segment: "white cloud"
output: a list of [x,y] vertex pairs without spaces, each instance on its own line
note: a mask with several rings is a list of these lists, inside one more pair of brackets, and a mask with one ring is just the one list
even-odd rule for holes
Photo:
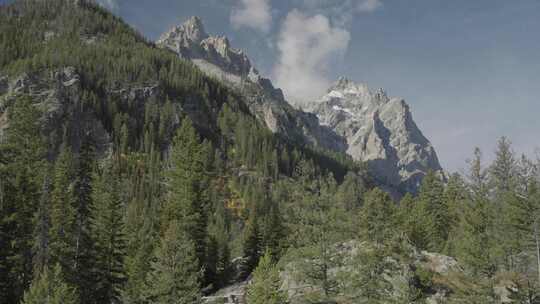
[[340,27],[336,27],[331,24],[328,18],[322,15],[309,16],[297,10],[293,10],[287,16],[280,30],[277,44],[280,54],[279,59],[273,71],[276,84],[283,89],[288,99],[293,102],[300,103],[308,102],[318,97],[327,89],[331,82],[326,75],[331,65],[342,57],[348,47],[350,39],[350,32]]
[[363,13],[372,13],[383,6],[382,0],[295,0],[305,11],[311,14],[321,14],[326,16],[336,24],[343,26],[348,26],[351,22],[356,14]]
[[233,9],[230,16],[231,23],[235,28],[246,27],[264,32],[268,32],[271,28],[272,18],[271,9],[269,0],[239,0],[239,6]]

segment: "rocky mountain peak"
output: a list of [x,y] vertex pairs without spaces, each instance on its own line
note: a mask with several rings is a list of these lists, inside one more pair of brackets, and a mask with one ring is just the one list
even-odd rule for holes
[[172,50],[177,53],[182,57],[194,61],[202,70],[214,70],[214,75],[216,69],[230,73],[237,77],[244,77],[248,75],[251,68],[251,64],[246,54],[241,50],[232,48],[229,39],[224,36],[211,36],[206,33],[201,17],[190,17],[184,24],[174,27],[162,35],[157,42],[158,45]]
[[342,77],[329,89],[327,94],[323,96],[308,107],[309,111],[317,115],[321,123],[329,127],[346,140],[348,146],[347,153],[357,160],[366,162],[374,175],[383,185],[389,185],[403,192],[415,192],[418,188],[420,181],[429,170],[442,171],[435,150],[419,129],[414,121],[408,104],[401,98],[390,98],[382,88],[372,92],[366,84],[358,84],[346,78]]

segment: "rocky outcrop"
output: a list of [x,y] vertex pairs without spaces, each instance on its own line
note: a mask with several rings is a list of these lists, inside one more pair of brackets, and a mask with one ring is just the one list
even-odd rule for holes
[[398,189],[402,192],[415,192],[418,188],[421,181],[428,170],[442,172],[435,150],[414,122],[408,105],[402,98],[389,98],[383,89],[373,92],[364,84],[357,84],[345,78],[341,78],[323,97],[307,106],[306,110],[316,114],[322,124],[329,127],[346,140],[347,144],[347,153],[357,160],[366,162],[376,179],[381,183]]
[[217,37],[209,36],[206,32],[200,18],[194,16],[182,25],[175,27],[163,34],[157,42],[157,45],[171,50],[183,58],[190,60],[206,73],[220,80],[240,93],[245,99],[252,113],[273,132],[281,134],[292,140],[303,142],[335,151],[346,151],[346,144],[344,140],[329,128],[321,125],[315,115],[298,110],[291,106],[284,98],[283,92],[279,89],[275,88],[270,80],[262,76],[252,65],[249,59],[243,51],[233,48],[226,37]]
[[[17,102],[19,96],[29,96],[43,114],[40,121],[42,132],[50,144],[49,158],[54,158],[63,142],[67,140],[74,153],[78,152],[85,137],[90,136],[92,141],[96,143],[97,154],[101,157],[105,157],[111,153],[112,147],[112,141],[111,130],[106,127],[105,118],[94,112],[86,103],[93,102],[89,94],[82,88],[80,75],[74,67],[63,68],[32,73],[24,73],[15,77],[0,77],[0,141],[9,123],[7,117],[10,106]],[[157,84],[151,84],[143,86],[134,86],[126,85],[108,89],[101,98],[105,103],[114,102],[121,106],[129,106],[140,115],[144,115],[145,103],[159,102],[163,100],[161,90]],[[145,120],[141,116],[141,121]]]

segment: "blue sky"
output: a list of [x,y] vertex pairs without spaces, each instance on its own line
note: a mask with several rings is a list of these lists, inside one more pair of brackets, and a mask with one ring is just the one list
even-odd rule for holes
[[[384,87],[390,95],[404,97],[410,105],[417,123],[436,148],[443,167],[451,171],[456,171],[466,167],[466,159],[470,157],[475,146],[479,146],[488,159],[493,153],[497,138],[504,135],[511,139],[517,152],[533,155],[535,148],[540,146],[540,12],[540,0],[270,0],[99,0],[146,36],[155,39],[167,29],[193,15],[202,17],[208,32],[228,36],[235,47],[245,49],[256,66],[276,83],[283,84],[287,96],[314,98],[305,94],[324,92],[326,85],[343,75],[360,82],[366,82],[372,88]],[[282,71],[290,72],[299,81],[289,81]],[[312,83],[322,87],[307,91],[305,85]]]

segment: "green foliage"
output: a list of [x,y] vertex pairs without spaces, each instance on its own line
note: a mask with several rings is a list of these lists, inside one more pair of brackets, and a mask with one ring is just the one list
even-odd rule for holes
[[114,168],[106,167],[101,174],[95,174],[93,181],[92,204],[90,210],[91,228],[90,226],[94,250],[94,266],[93,271],[94,281],[96,285],[95,294],[95,301],[99,303],[114,303],[119,301],[125,277],[124,264],[124,258],[126,254],[126,244],[124,232],[123,211],[123,205],[119,195],[118,176],[114,174]]
[[191,304],[200,303],[199,280],[199,270],[194,245],[189,236],[185,233],[181,224],[174,220],[169,223],[169,224],[155,252],[155,258],[152,264],[152,271],[148,274],[147,283],[148,285],[147,292],[150,303],[165,304],[169,304],[173,303],[182,304]]
[[[0,182],[0,225],[2,250],[0,248],[0,276],[5,279],[0,285],[0,297],[8,302],[18,302],[22,296],[22,292],[31,283],[33,267],[32,253],[35,242],[35,232],[43,233],[43,229],[34,230],[34,212],[47,203],[47,197],[40,192],[45,188],[43,179],[45,168],[46,145],[40,129],[39,120],[42,114],[30,98],[24,96],[15,99],[14,103],[7,113],[10,123],[5,133],[5,138],[0,144],[0,155],[7,160],[0,168],[0,174],[2,178]],[[46,215],[42,212],[38,218],[45,220]]]
[[64,146],[59,155],[55,164],[53,174],[53,189],[51,195],[50,217],[51,223],[49,232],[50,238],[50,255],[51,263],[56,264],[60,264],[65,274],[69,273],[72,278],[73,274],[73,266],[75,262],[76,242],[75,242],[76,216],[77,218],[73,189],[74,169],[73,156],[69,148]]
[[360,210],[360,234],[365,236],[367,240],[374,242],[379,245],[382,244],[390,239],[394,233],[395,225],[395,209],[394,204],[389,195],[385,192],[377,188],[375,188],[366,194],[363,207]]
[[166,230],[171,221],[176,221],[182,225],[184,231],[189,235],[192,242],[194,243],[199,267],[204,264],[206,255],[207,227],[207,220],[208,216],[207,211],[209,206],[208,187],[209,182],[205,162],[208,158],[209,152],[201,142],[190,120],[186,117],[183,121],[173,141],[171,157],[171,168],[169,171],[169,184],[170,194],[168,199],[162,210],[162,229]]
[[363,303],[370,304],[381,303],[390,298],[392,294],[392,287],[391,283],[384,279],[384,271],[393,266],[386,259],[386,251],[381,248],[374,248],[376,249],[360,250],[354,259],[355,270],[350,273],[350,284],[348,292],[350,298],[356,303]]
[[24,294],[22,304],[74,304],[79,303],[78,300],[75,289],[71,287],[63,280],[61,272],[61,267],[57,264],[52,271],[45,267],[30,287]]
[[279,276],[279,271],[276,266],[272,261],[272,255],[267,251],[260,260],[259,264],[253,273],[252,283],[248,287],[246,293],[246,299],[248,304],[283,304],[287,303],[287,297],[285,291],[280,291],[281,284],[281,280]]
[[254,212],[250,219],[247,222],[246,228],[244,230],[244,244],[243,249],[244,253],[243,256],[247,259],[246,264],[247,270],[249,274],[258,264],[260,256],[261,256],[263,248],[262,247],[261,233],[259,228],[258,219]]

